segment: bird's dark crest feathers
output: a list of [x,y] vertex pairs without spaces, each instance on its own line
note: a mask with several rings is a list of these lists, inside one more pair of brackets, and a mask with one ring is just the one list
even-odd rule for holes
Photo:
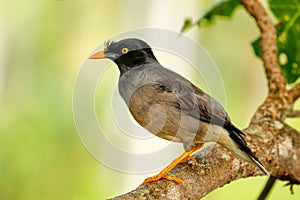
[[112,40],[108,40],[104,42],[104,48],[107,49],[112,45],[116,43],[116,42]]

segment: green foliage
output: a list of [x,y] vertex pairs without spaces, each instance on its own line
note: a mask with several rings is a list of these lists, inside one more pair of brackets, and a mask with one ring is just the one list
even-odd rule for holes
[[194,24],[193,20],[190,18],[186,18],[184,21],[184,23],[181,29],[181,33],[191,28]]
[[215,6],[201,18],[197,20],[197,22],[196,23],[200,26],[202,23],[211,22],[209,23],[213,22],[213,18],[216,16],[231,17],[235,9],[240,5],[240,1],[238,0],[226,0],[228,1],[224,1],[220,2]]
[[189,18],[185,19],[184,24],[181,30],[181,32],[184,32],[197,25],[200,27],[203,24],[208,24],[212,23],[215,16],[231,17],[234,11],[239,4],[240,6],[240,4],[239,0],[229,0],[225,1],[222,1],[218,3],[210,10],[203,16],[196,21],[194,23],[191,18]]
[[[292,83],[296,81],[300,76],[300,0],[269,0],[269,3],[271,10],[277,19],[278,23],[276,27],[278,39],[277,38],[278,55],[278,59],[283,73],[288,83]],[[186,20],[182,29],[182,32],[187,30],[195,25],[199,26],[206,22],[212,22],[212,19],[216,16],[220,16],[231,17],[235,9],[239,4],[239,0],[227,0],[229,1],[224,1],[218,4],[210,10],[202,17],[193,23],[190,19]],[[260,36],[252,44],[255,53],[258,57],[262,58],[262,53],[260,45]]]

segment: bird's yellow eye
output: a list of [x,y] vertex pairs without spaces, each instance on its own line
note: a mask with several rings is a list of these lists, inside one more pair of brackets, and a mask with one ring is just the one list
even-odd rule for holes
[[125,54],[130,50],[127,48],[122,48],[122,50],[121,50],[123,54]]

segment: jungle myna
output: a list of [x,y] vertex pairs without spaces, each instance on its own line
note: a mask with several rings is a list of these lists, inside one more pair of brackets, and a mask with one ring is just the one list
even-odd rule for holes
[[213,98],[194,85],[188,80],[176,73],[165,68],[159,63],[154,55],[150,46],[142,40],[134,38],[130,38],[115,42],[106,42],[104,50],[96,53],[89,58],[92,59],[98,59],[107,58],[113,61],[117,64],[120,71],[119,83],[118,84],[120,94],[125,101],[134,119],[143,127],[157,136],[170,141],[183,143],[185,152],[158,174],[145,180],[144,183],[155,181],[163,178],[184,184],[181,179],[168,176],[168,172],[176,165],[181,162],[192,158],[191,154],[202,147],[203,143],[208,142],[217,142],[230,150],[233,154],[246,161],[254,164],[262,170],[265,174],[269,174],[268,172],[250,149],[243,137],[244,133],[232,124],[230,119],[223,107]]

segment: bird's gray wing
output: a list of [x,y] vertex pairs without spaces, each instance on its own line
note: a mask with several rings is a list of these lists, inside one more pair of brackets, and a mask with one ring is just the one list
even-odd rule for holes
[[205,122],[220,126],[227,126],[231,124],[229,117],[221,105],[217,101],[185,79],[181,79],[175,78],[176,79],[165,81],[160,81],[157,87],[163,92],[172,92],[176,98],[171,99],[168,103],[176,109],[178,109],[182,112],[192,117]]

